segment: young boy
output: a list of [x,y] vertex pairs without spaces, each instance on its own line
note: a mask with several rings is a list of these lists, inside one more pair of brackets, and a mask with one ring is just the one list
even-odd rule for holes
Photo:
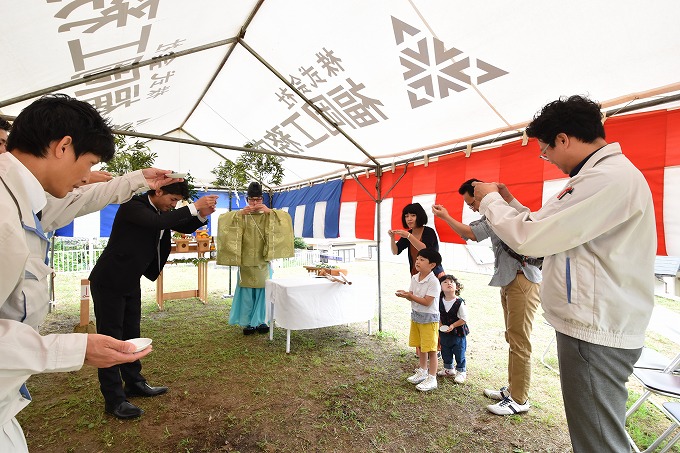
[[419,251],[415,261],[416,274],[412,276],[409,291],[397,290],[396,295],[411,301],[412,310],[409,340],[409,347],[420,347],[419,366],[416,370],[415,374],[407,379],[410,383],[417,384],[416,388],[421,391],[429,391],[437,388],[436,372],[438,363],[437,356],[439,317],[438,304],[433,303],[440,293],[440,283],[432,271],[436,266],[441,264],[441,255],[435,250],[424,248]]
[[[463,286],[453,275],[446,275],[440,278],[442,292],[438,302],[440,317],[440,339],[444,369],[437,372],[438,376],[454,377],[455,382],[461,384],[465,382],[466,376],[466,336],[469,332],[467,324],[467,314],[464,300],[459,296]],[[455,356],[456,368],[453,367],[453,360]]]

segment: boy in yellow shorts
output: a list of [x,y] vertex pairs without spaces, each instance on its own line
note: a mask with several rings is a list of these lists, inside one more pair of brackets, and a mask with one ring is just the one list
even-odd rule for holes
[[418,273],[412,276],[409,291],[397,290],[396,295],[411,301],[412,310],[411,315],[411,324],[409,338],[409,347],[420,347],[419,366],[416,370],[415,374],[407,379],[410,383],[417,384],[416,388],[421,391],[429,391],[437,388],[436,374],[438,363],[437,356],[439,317],[439,306],[433,302],[438,299],[441,289],[439,281],[432,271],[436,266],[441,264],[441,255],[435,250],[424,248],[419,251],[414,266]]

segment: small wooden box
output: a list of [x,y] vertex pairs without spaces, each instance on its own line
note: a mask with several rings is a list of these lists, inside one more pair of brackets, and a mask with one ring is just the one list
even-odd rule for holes
[[206,252],[210,251],[210,246],[211,238],[209,237],[207,238],[198,238],[196,239],[197,245],[197,251],[200,252]]
[[189,252],[189,247],[190,239],[174,239],[174,241],[176,245],[176,252],[179,253],[184,253]]

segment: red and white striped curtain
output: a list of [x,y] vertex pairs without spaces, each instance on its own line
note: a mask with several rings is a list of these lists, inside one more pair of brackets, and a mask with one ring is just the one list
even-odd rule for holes
[[[435,228],[441,242],[464,243],[446,224],[433,216],[430,209],[432,204],[443,204],[454,218],[466,220],[470,214],[457,190],[461,183],[470,178],[505,183],[516,198],[533,210],[539,210],[544,199],[559,191],[566,176],[551,164],[538,158],[539,148],[534,139],[525,146],[519,140],[487,151],[472,153],[467,159],[463,153],[442,157],[425,165],[410,166],[406,174],[385,199],[383,209],[391,207],[391,222],[386,218],[390,215],[383,210],[383,226],[401,228],[401,210],[408,203],[421,201],[430,219],[429,225]],[[609,118],[605,124],[607,142],[620,142],[624,153],[645,176],[652,192],[656,212],[658,242],[657,255],[680,255],[680,110],[670,111],[664,110]],[[355,180],[346,180],[342,188],[340,219],[340,235],[375,240],[376,204]],[[403,174],[403,167],[397,167],[394,173],[388,171],[383,175],[381,186],[384,193]],[[359,176],[359,182],[375,195],[376,176]]]

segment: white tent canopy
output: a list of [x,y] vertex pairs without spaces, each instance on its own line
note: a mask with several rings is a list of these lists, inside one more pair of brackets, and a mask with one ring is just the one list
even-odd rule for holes
[[[507,133],[519,132],[540,106],[563,95],[586,94],[612,108],[680,92],[680,4],[675,0],[644,2],[626,0],[557,2],[552,0],[463,2],[423,0],[344,1],[310,0],[281,1],[211,0],[194,1],[28,0],[19,3],[3,1],[2,70],[0,74],[0,112],[13,117],[37,95],[57,90],[95,103],[120,128],[130,126],[147,137],[162,135],[179,141],[151,140],[157,166],[189,172],[207,185],[215,178],[210,172],[224,157],[235,160],[247,141],[267,152],[286,154],[284,187],[413,158]],[[212,147],[187,144],[196,141],[213,143]],[[106,77],[90,76],[107,70]]]

